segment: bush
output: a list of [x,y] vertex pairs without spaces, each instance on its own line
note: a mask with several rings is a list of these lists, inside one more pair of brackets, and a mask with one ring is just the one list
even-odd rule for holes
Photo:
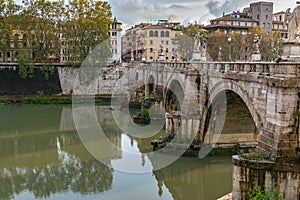
[[250,190],[249,193],[249,200],[283,200],[283,195],[279,194],[279,193],[276,189],[272,190],[269,188],[268,188],[265,190],[262,189],[261,186],[259,186],[255,188]]

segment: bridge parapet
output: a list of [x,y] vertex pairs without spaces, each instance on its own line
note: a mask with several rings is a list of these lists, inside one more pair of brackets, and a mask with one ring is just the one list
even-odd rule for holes
[[225,73],[234,73],[249,74],[253,74],[269,76],[282,78],[293,77],[300,77],[300,67],[299,63],[289,62],[278,63],[272,62],[204,62],[198,63],[193,63],[193,66],[199,71],[215,71]]

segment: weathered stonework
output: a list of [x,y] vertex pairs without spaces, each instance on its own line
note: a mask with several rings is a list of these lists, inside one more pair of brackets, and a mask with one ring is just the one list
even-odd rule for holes
[[287,164],[283,164],[267,161],[263,161],[247,160],[242,158],[238,156],[233,156],[233,181],[232,200],[245,200],[249,199],[249,189],[257,187],[259,185],[263,188],[276,189],[279,193],[283,195],[286,200],[300,199],[300,165]]

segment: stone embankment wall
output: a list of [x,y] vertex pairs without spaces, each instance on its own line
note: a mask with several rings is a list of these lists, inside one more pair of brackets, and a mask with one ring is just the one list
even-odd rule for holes
[[45,76],[39,68],[35,68],[34,73],[32,79],[31,77],[23,78],[19,75],[17,67],[10,67],[6,68],[0,68],[0,95],[50,95],[57,94],[61,93],[61,89],[58,71],[55,69],[53,73],[49,74],[49,78],[45,80]]
[[233,181],[232,200],[245,200],[249,199],[248,195],[249,189],[257,187],[259,185],[264,188],[272,189],[276,189],[279,193],[284,195],[284,200],[296,200],[300,199],[300,164],[284,164],[267,161],[248,160],[244,159],[239,156],[233,156]]

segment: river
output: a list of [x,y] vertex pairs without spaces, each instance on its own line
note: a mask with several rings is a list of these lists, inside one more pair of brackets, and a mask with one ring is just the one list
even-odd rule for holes
[[[142,163],[142,167],[152,167],[151,160],[140,151],[151,148],[149,142],[142,142],[119,130],[110,115],[109,108],[104,106],[96,107],[100,123],[107,136],[116,146],[141,155],[140,160],[133,160],[124,154],[107,150],[110,166],[103,164],[94,158],[86,149],[82,143],[73,123],[71,106],[43,105],[28,105],[14,106],[0,106],[0,119],[1,123],[0,134],[0,199],[10,199],[27,200],[34,199],[73,200],[77,199],[134,200],[152,200],[156,199],[167,200],[171,199],[182,200],[213,200],[230,192],[231,186],[232,165],[230,156],[198,158],[182,157],[166,167],[156,171],[138,174],[124,172],[117,170],[119,166],[135,163]],[[106,115],[105,120],[102,115]]]

